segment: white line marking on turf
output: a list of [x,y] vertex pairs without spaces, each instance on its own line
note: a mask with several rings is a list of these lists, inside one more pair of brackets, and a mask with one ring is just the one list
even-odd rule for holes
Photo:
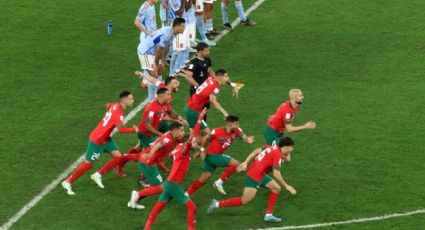
[[[84,155],[83,155],[76,161],[67,169],[61,174],[50,184],[43,189],[42,192],[35,196],[30,202],[23,206],[19,212],[18,212],[5,223],[0,227],[1,230],[7,230],[31,209],[63,180],[81,163],[84,161]],[[146,99],[127,115],[123,123],[125,123],[132,119],[140,110],[142,110],[147,103],[147,99]],[[246,17],[253,11],[261,5],[265,0],[257,0],[246,12]],[[224,36],[230,32],[226,30],[223,33],[215,38],[214,41],[217,42]],[[237,19],[232,22],[232,26],[235,27],[239,24],[240,20]],[[116,131],[114,129],[113,135]]]
[[403,217],[408,216],[420,214],[425,214],[425,209],[420,209],[416,210],[402,213],[387,214],[387,215],[364,218],[354,219],[350,220],[333,222],[323,223],[318,223],[305,225],[291,226],[287,226],[271,228],[267,228],[255,229],[258,230],[281,230],[300,229],[317,228],[330,226],[337,225],[341,225],[366,222],[377,221],[393,218]]

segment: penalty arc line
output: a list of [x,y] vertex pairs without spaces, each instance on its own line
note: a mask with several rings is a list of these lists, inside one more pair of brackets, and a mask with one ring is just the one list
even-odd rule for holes
[[[43,190],[38,194],[30,201],[26,204],[14,215],[5,223],[0,227],[0,230],[7,230],[22,217],[31,209],[41,200],[53,190],[63,180],[80,164],[84,161],[85,156],[83,154],[70,166],[54,180],[50,184],[43,188]],[[146,99],[127,115],[124,121],[124,124],[130,120],[140,111],[145,107],[147,103],[147,99]],[[267,0],[257,0],[246,12],[246,16],[247,16],[261,5],[261,4]],[[215,38],[214,41],[217,42],[222,38],[230,32],[226,30],[220,35]],[[232,26],[235,27],[241,22],[238,18],[232,22]],[[115,131],[110,135],[112,136],[116,131]]]

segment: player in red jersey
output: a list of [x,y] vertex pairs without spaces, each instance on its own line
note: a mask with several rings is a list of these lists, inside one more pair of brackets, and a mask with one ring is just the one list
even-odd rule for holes
[[[231,84],[228,74],[224,69],[220,69],[216,71],[215,76],[211,76],[205,80],[203,84],[202,84],[196,88],[196,92],[188,99],[184,108],[185,115],[190,127],[192,128],[194,127],[199,116],[199,114],[206,105],[206,104],[210,103],[223,114],[224,118],[228,116],[227,111],[223,108],[217,100],[215,95],[218,95],[220,92],[220,85]],[[208,137],[210,132],[208,128],[207,124],[204,119],[201,125],[201,129],[199,137],[197,138],[198,142],[201,146],[205,146]],[[238,91],[234,89],[233,93],[236,97],[238,95]]]
[[[204,185],[215,170],[219,167],[226,167],[226,170],[222,174],[218,180],[213,183],[214,187],[217,188],[220,193],[226,194],[223,187],[223,182],[229,179],[229,177],[235,173],[239,163],[237,160],[225,154],[226,150],[230,147],[236,137],[243,139],[246,143],[251,144],[254,140],[254,136],[246,136],[245,134],[239,126],[239,118],[230,114],[226,119],[226,123],[224,127],[214,128],[211,133],[210,137],[211,143],[206,149],[206,156],[202,157],[204,160],[203,172],[200,178],[193,182],[191,186],[187,189],[187,193],[191,195]],[[201,154],[204,155],[204,153],[201,148]]]
[[308,122],[301,126],[293,126],[292,122],[295,118],[296,113],[298,110],[300,104],[302,104],[304,97],[302,91],[299,89],[291,89],[289,92],[289,100],[282,103],[273,116],[270,117],[264,129],[263,133],[266,140],[266,144],[273,145],[271,144],[276,144],[283,135],[284,129],[288,132],[296,132],[305,129],[313,129],[316,127],[316,123],[312,121],[308,121]]
[[[171,171],[167,179],[164,183],[164,190],[159,198],[159,200],[152,209],[145,226],[145,230],[150,230],[158,215],[169,201],[173,198],[187,207],[187,221],[188,229],[195,229],[196,219],[195,221],[196,205],[184,191],[181,184],[187,173],[191,162],[190,153],[191,149],[197,147],[196,138],[198,134],[202,119],[206,112],[205,108],[201,113],[195,126],[190,136],[187,141],[178,145],[174,151],[172,151],[173,163]],[[138,200],[137,191],[132,191],[132,199],[129,201],[135,204]]]
[[113,156],[113,160],[102,168],[101,171],[105,172],[110,170],[123,159],[117,146],[111,138],[111,134],[115,127],[118,127],[118,133],[138,132],[138,128],[135,126],[131,128],[121,126],[124,120],[124,110],[127,108],[132,106],[134,102],[133,95],[128,91],[124,91],[119,94],[120,101],[107,104],[108,111],[106,113],[95,129],[90,133],[88,145],[85,155],[85,161],[65,180],[62,183],[63,188],[66,189],[69,195],[76,195],[72,190],[71,184],[92,167],[94,161],[98,159],[101,153],[108,152]]
[[[289,162],[294,143],[292,139],[288,137],[282,137],[277,146],[266,145],[263,150],[259,149],[254,150],[238,168],[239,171],[246,169],[248,163],[255,157],[255,161],[248,168],[245,178],[245,187],[243,191],[242,197],[227,199],[229,200],[218,201],[213,198],[208,209],[208,213],[211,213],[214,209],[218,208],[234,206],[241,206],[246,204],[254,198],[259,187],[265,187],[270,190],[270,194],[265,216],[264,217],[264,221],[269,222],[281,222],[280,218],[273,216],[273,210],[280,192],[282,188],[276,183],[278,182],[293,195],[296,195],[296,190],[291,186],[286,183],[281,174],[280,170],[282,162]],[[266,174],[272,171],[273,176],[277,181],[277,182]]]
[[[174,150],[177,145],[182,142],[184,135],[184,128],[182,124],[174,122],[170,126],[170,131],[166,133],[162,136],[155,140],[150,147],[146,149],[141,153],[138,165],[141,173],[145,174],[147,181],[150,186],[141,190],[136,193],[132,192],[132,199],[136,194],[137,199],[159,194],[163,191],[163,180],[161,176],[158,171],[158,163],[162,161],[170,152]],[[128,207],[141,209],[145,207],[140,205],[135,205],[135,203],[128,202]]]

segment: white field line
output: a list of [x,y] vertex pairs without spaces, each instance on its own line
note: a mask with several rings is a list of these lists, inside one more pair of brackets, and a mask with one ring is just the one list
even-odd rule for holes
[[255,229],[258,230],[280,230],[301,229],[305,229],[316,228],[332,226],[337,225],[343,225],[357,223],[369,222],[373,221],[377,221],[394,218],[409,216],[420,214],[425,214],[425,209],[420,209],[416,210],[402,213],[396,213],[379,216],[364,218],[354,219],[343,221],[332,222],[322,223],[317,223],[305,225],[288,226],[269,228],[265,228]]
[[[29,202],[25,205],[13,216],[5,223],[0,227],[0,230],[7,230],[23,216],[32,208],[42,199],[48,194],[63,180],[80,164],[84,161],[84,154],[79,158],[68,168],[62,173],[53,181],[48,185],[37,195]],[[123,123],[125,123],[132,119],[137,113],[145,107],[147,103],[147,99],[146,99],[127,115]],[[246,12],[246,17],[253,11],[261,5],[265,0],[257,0]],[[228,34],[229,31],[226,30],[220,35],[215,38],[214,41],[217,42],[224,36]],[[238,18],[232,22],[232,26],[235,27],[241,22]],[[116,132],[114,131],[112,135]]]

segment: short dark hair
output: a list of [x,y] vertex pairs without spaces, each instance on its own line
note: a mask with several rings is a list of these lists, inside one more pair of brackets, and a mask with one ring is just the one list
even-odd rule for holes
[[201,43],[198,43],[196,48],[197,52],[203,51],[205,49],[210,47],[205,43],[203,42],[199,42]]
[[180,123],[176,122],[172,122],[170,125],[170,131],[181,128],[183,125]]
[[233,115],[230,115],[226,117],[226,122],[233,122],[231,123],[239,121],[239,118],[238,117]]
[[170,76],[166,78],[164,82],[165,85],[167,85],[173,80],[177,78],[173,76],[172,76]]
[[179,26],[181,24],[186,22],[184,18],[175,18],[173,21],[172,25],[173,29],[175,26]]
[[224,69],[219,69],[215,72],[216,76],[223,76],[228,72]]
[[131,92],[126,90],[124,91],[123,91],[119,94],[119,98],[121,99],[129,96],[130,94],[131,96]]
[[164,94],[164,93],[168,91],[168,89],[166,88],[159,88],[156,93],[158,95]]
[[278,145],[280,147],[288,146],[292,146],[294,145],[294,141],[289,137],[282,137],[279,142]]

